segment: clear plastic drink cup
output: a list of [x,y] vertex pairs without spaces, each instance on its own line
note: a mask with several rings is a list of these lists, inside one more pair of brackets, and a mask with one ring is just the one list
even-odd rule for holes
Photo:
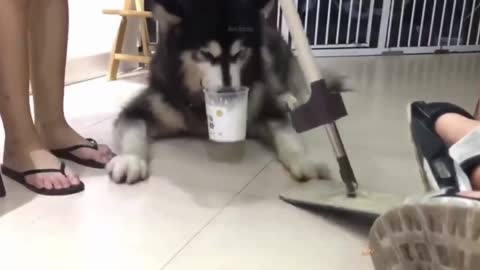
[[249,87],[240,87],[236,88],[228,87],[217,90],[204,90],[205,96],[206,111],[207,115],[209,135],[210,140],[217,142],[227,143],[240,142],[246,140],[247,127],[248,97]]

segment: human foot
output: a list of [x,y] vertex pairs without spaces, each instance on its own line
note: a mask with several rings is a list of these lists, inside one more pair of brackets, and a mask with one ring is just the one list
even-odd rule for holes
[[23,172],[43,170],[49,170],[49,172],[33,173],[24,176],[24,180],[27,184],[39,190],[45,189],[48,190],[62,190],[81,185],[80,178],[68,168],[62,170],[62,163],[47,150],[44,149],[40,146],[27,146],[17,147],[14,145],[6,143],[4,154],[4,171],[14,171],[23,174]]
[[97,168],[104,168],[107,163],[115,156],[108,146],[104,145],[98,145],[93,139],[86,139],[80,135],[67,124],[61,124],[59,125],[41,126],[37,124],[37,129],[40,136],[47,147],[52,150],[52,153],[58,157],[70,160],[86,166]]
[[476,128],[480,127],[480,122],[472,118],[468,118],[462,115],[455,113],[447,113],[438,117],[435,123],[435,129],[436,133],[440,136],[445,143],[450,146],[455,144]]
[[436,103],[414,102],[409,107],[409,118],[411,133],[418,156],[419,163],[423,177],[427,179],[430,190],[437,190],[443,188],[456,186],[461,191],[466,191],[471,190],[473,185],[474,189],[478,189],[480,182],[480,170],[477,168],[480,163],[480,153],[479,155],[480,144],[478,143],[480,122],[472,119],[474,117],[461,108],[455,105],[447,103]]
[[[468,112],[452,104],[444,103],[429,103],[418,101],[410,104],[407,109],[410,130],[412,142],[415,148],[416,156],[422,178],[424,182],[427,191],[437,190],[450,187],[458,187],[466,185],[463,180],[460,184],[459,179],[455,171],[455,164],[448,153],[449,147],[435,131],[435,124],[438,118],[448,113],[455,113],[469,117]],[[469,182],[467,178],[466,182]]]

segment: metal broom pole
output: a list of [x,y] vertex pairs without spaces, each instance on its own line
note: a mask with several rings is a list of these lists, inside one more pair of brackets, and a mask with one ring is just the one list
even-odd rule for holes
[[[315,63],[314,57],[311,51],[309,43],[297,11],[292,0],[279,0],[279,4],[282,10],[289,28],[291,36],[298,53],[298,58],[302,69],[308,82],[313,85],[320,82],[321,89],[317,89],[313,88],[311,98],[315,96],[313,91],[318,90],[328,91],[321,72]],[[350,197],[356,197],[356,192],[358,188],[358,184],[352,168],[341,137],[335,122],[335,119],[325,125],[326,131],[336,157],[338,162],[341,176],[347,188],[347,195]]]

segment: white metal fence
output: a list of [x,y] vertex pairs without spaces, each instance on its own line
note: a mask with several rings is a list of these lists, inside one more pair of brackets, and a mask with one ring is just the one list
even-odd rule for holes
[[[301,16],[304,27],[315,55],[320,56],[353,55],[375,55],[393,53],[423,53],[480,51],[480,0],[335,0],[291,0],[296,2],[298,11]],[[290,39],[288,29],[278,8],[277,25],[286,39]]]

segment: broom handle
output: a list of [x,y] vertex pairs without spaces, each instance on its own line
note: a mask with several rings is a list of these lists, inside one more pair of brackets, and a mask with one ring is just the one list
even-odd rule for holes
[[[305,33],[298,13],[292,0],[279,0],[279,4],[285,17],[289,30],[298,53],[299,62],[306,79],[308,80],[309,84],[323,79],[320,69],[316,65],[310,46],[309,42]],[[341,176],[347,187],[347,193],[349,197],[355,197],[358,185],[352,168],[339,132],[335,122],[333,122],[326,125],[326,131],[336,157],[340,167]]]
[[[316,64],[308,41],[298,13],[292,0],[279,0],[279,4],[285,17],[289,30],[298,53],[299,62],[302,69],[309,84],[317,81],[323,79],[322,74]],[[342,157],[346,155],[338,130],[334,122],[326,125],[327,132],[337,158]]]
[[301,66],[304,72],[305,76],[309,83],[317,81],[323,79],[322,75],[319,69],[318,69],[314,60],[314,57],[311,51],[309,42],[304,32],[304,29],[296,8],[292,0],[279,0],[279,4],[281,8],[286,19],[290,34],[291,34],[294,44],[298,52],[298,58]]

